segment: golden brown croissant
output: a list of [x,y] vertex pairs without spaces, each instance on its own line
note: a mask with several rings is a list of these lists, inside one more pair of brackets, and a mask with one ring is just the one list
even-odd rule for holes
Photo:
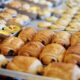
[[[65,54],[64,58],[64,62],[71,63],[79,63],[80,61],[80,45],[75,45],[70,47],[69,47]],[[79,66],[80,66],[80,65],[79,64]]]
[[28,42],[31,41],[35,34],[36,34],[36,30],[34,28],[28,27],[30,28],[26,28],[21,31],[18,37],[22,39],[24,42]]
[[19,55],[28,56],[39,57],[39,55],[42,50],[44,46],[42,43],[38,42],[30,42],[28,43],[21,48],[18,53]]
[[45,47],[44,48],[42,51],[42,53],[40,55],[40,59],[44,64],[48,64],[52,62],[53,61],[57,61],[61,62],[63,58],[65,50],[65,49],[62,45],[54,43],[53,43],[51,44],[50,44]]
[[11,52],[14,52],[14,54],[17,53],[18,49],[25,43],[19,38],[15,37],[8,37],[10,38],[6,38],[1,45],[1,53],[5,55],[9,55],[8,54],[10,55]]
[[78,44],[80,44],[80,32],[77,32],[73,34],[71,38],[71,46]]
[[48,45],[46,44],[50,43],[51,40],[54,33],[52,30],[42,30],[38,32],[35,36],[33,40],[34,41],[38,41],[44,44],[44,45]]
[[71,37],[70,33],[69,33],[66,31],[62,31],[57,33],[53,36],[53,38],[52,42],[54,43],[58,43],[63,45],[66,46],[70,45],[70,37]]
[[13,58],[12,62],[8,63],[7,68],[7,69],[19,71],[26,72],[30,73],[35,74],[39,71],[40,71],[41,67],[42,69],[42,64],[37,58],[31,57],[21,56],[17,56]]
[[44,72],[44,76],[46,76],[56,78],[60,78],[62,80],[79,80],[80,78],[80,68],[74,64],[66,63],[53,63],[49,64],[46,68],[45,66]]

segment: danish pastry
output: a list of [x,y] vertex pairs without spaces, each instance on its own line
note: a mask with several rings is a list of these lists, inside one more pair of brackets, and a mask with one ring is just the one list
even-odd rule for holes
[[48,64],[54,61],[58,62],[56,61],[61,62],[63,60],[63,56],[64,56],[65,49],[62,45],[54,43],[53,43],[51,44],[50,44],[44,47],[44,48],[41,53],[39,59],[40,57],[40,59],[44,64]]

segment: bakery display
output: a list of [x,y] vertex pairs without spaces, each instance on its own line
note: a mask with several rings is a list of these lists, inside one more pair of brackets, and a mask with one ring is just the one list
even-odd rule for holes
[[[8,63],[7,68],[7,69],[19,71],[25,72],[29,73],[36,74],[39,72],[41,71],[39,70],[41,70],[43,66],[41,62],[36,58],[32,57],[21,56],[17,56],[15,57],[14,57],[12,61]],[[21,66],[21,64],[22,64],[22,65]]]
[[40,55],[40,59],[44,64],[48,64],[52,62],[62,62],[65,51],[65,48],[61,45],[59,44],[53,43],[51,44],[50,44],[45,47],[44,48],[41,53]]
[[33,41],[38,41],[44,44],[45,45],[46,45],[51,42],[52,37],[54,34],[55,33],[51,30],[42,30],[40,31],[34,36]]

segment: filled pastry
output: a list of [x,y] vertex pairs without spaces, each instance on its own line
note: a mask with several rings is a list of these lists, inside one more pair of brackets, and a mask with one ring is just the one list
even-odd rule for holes
[[77,32],[73,34],[71,38],[71,46],[78,44],[80,44],[80,32]]
[[70,44],[70,40],[71,34],[66,31],[60,31],[62,32],[57,32],[53,37],[52,41],[53,43],[57,43],[61,44],[65,46],[69,46]]
[[8,62],[8,59],[4,57],[4,56],[0,54],[0,68],[5,66]]
[[45,45],[46,45],[51,42],[52,37],[54,34],[55,33],[51,30],[42,30],[40,31],[34,36],[33,41],[38,41],[44,44]]
[[14,37],[8,37],[10,38],[6,38],[1,45],[0,49],[1,47],[1,53],[5,55],[16,55],[18,50],[19,50],[19,49],[24,43],[20,38]]
[[40,59],[44,64],[48,64],[52,62],[56,62],[54,61],[58,62],[56,61],[61,62],[63,60],[64,52],[65,54],[65,49],[62,45],[54,43],[50,44],[44,47],[44,48],[41,53],[39,59],[40,57]]
[[79,80],[80,78],[80,68],[74,64],[66,63],[55,63],[57,62],[49,64],[46,68],[45,66],[44,72],[44,76],[56,78],[60,78],[62,80]]
[[18,53],[18,55],[29,56],[35,57],[39,57],[40,54],[44,46],[42,43],[38,42],[30,42],[28,43],[21,48],[20,49]]
[[12,61],[8,63],[7,68],[7,69],[12,70],[14,70],[24,72],[35,74],[37,74],[39,71],[40,73],[40,71],[42,68],[42,64],[37,58],[31,57],[21,56],[17,56],[15,57],[14,57]]
[[[75,63],[76,64],[80,62],[80,45],[76,44],[78,45],[76,45],[69,47],[69,48],[66,52],[64,58],[64,62],[71,63]],[[80,66],[80,65],[79,64],[79,66]]]
[[36,33],[36,30],[34,28],[30,27],[24,29],[19,33],[18,37],[22,39],[24,42],[28,42],[31,41]]

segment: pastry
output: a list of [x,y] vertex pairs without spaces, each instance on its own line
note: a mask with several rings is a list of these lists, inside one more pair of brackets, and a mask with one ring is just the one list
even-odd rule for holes
[[24,72],[35,74],[36,74],[41,71],[39,70],[42,68],[42,64],[37,58],[31,57],[21,56],[18,56],[14,57],[12,61],[8,63],[7,68],[7,69],[12,70]]
[[52,37],[54,34],[55,33],[51,30],[42,30],[40,31],[34,36],[33,41],[38,41],[44,44],[45,45],[46,45],[51,42]]
[[80,44],[80,32],[78,32],[74,33],[71,37],[71,46],[78,44]]
[[24,42],[28,42],[31,41],[36,33],[36,30],[34,28],[30,27],[24,29],[19,33],[18,37],[22,39]]
[[18,55],[29,56],[35,57],[39,57],[40,54],[44,46],[42,43],[38,42],[30,42],[28,43],[21,48],[20,49],[18,53]]
[[[78,45],[76,45],[69,47],[69,48],[66,52],[64,58],[64,62],[69,63],[75,63],[76,64],[80,62],[80,45],[76,44]],[[80,65],[79,64],[79,66],[80,66]]]
[[63,60],[64,52],[65,54],[65,49],[62,45],[54,43],[53,43],[51,44],[50,44],[44,47],[44,48],[41,53],[39,59],[40,57],[40,59],[43,63],[44,64],[48,64],[52,62],[56,62],[54,61],[58,62],[56,61],[61,62]]
[[20,38],[14,37],[8,37],[10,38],[6,38],[1,45],[1,53],[5,55],[16,55],[18,50],[19,50],[19,49],[24,43]]
[[62,32],[57,32],[53,37],[52,42],[55,43],[61,44],[65,46],[69,46],[70,44],[70,40],[71,34],[66,31],[60,31]]
[[46,68],[45,66],[44,72],[44,76],[56,78],[60,78],[62,80],[79,80],[80,78],[79,74],[80,76],[80,68],[74,64],[66,63],[55,63],[57,62],[49,64]]

